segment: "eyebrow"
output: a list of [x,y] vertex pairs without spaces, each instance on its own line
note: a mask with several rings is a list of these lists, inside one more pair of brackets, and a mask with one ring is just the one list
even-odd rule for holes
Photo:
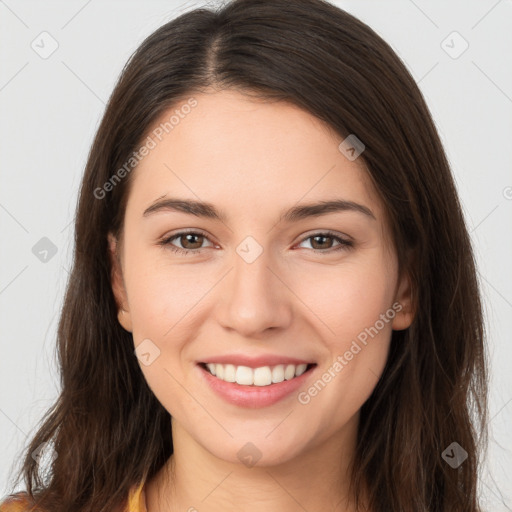
[[[351,201],[340,199],[335,200],[323,201],[298,205],[282,212],[279,218],[279,222],[295,222],[306,218],[323,216],[335,212],[354,211],[362,214],[376,221],[376,218],[372,211],[366,206]],[[143,217],[146,217],[157,212],[166,211],[175,211],[193,215],[198,217],[216,220],[223,222],[227,222],[227,217],[226,213],[216,208],[213,204],[205,202],[166,197],[158,199],[144,211]]]

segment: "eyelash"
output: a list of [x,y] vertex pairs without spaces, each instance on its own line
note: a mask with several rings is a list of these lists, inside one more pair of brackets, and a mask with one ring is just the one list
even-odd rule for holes
[[[206,234],[198,230],[192,230],[190,231],[184,231],[177,233],[158,242],[159,245],[169,248],[172,251],[179,254],[188,255],[192,253],[199,253],[206,248],[196,249],[183,249],[175,246],[170,242],[184,235],[191,234],[200,235],[209,240]],[[300,243],[318,236],[322,236],[332,238],[340,243],[338,247],[325,250],[315,249],[310,249],[319,253],[326,253],[330,254],[336,252],[353,248],[353,242],[342,238],[330,231],[325,231],[312,234],[302,240]]]

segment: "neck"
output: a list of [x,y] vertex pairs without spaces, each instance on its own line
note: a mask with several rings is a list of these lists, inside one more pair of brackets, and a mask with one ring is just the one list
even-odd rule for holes
[[321,443],[304,450],[298,456],[275,465],[246,467],[241,463],[237,464],[217,458],[199,444],[173,419],[172,428],[175,451],[164,466],[146,485],[146,499],[148,512],[167,512],[177,510],[185,511],[232,512],[242,510],[246,512],[267,512],[271,511],[292,512],[299,510],[314,511],[351,512],[355,510],[349,498],[349,469],[353,460],[357,433],[358,414],[339,433]]

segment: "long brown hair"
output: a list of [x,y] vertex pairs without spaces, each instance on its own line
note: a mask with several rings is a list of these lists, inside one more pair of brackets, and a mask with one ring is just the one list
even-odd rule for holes
[[[17,481],[23,476],[29,493],[43,509],[54,512],[109,512],[125,505],[129,488],[154,475],[173,453],[170,416],[148,387],[135,356],[132,336],[119,325],[111,283],[111,263],[108,256],[107,234],[121,234],[132,171],[105,192],[105,184],[130,158],[157,118],[179,101],[214,85],[218,90],[231,88],[266,99],[290,101],[328,123],[342,138],[354,133],[366,146],[362,158],[388,213],[401,272],[409,272],[413,286],[417,314],[409,329],[393,332],[387,366],[371,396],[362,407],[351,483],[355,498],[367,487],[372,511],[478,512],[477,481],[480,456],[486,440],[487,386],[483,317],[472,247],[445,152],[422,94],[403,63],[385,41],[360,20],[322,0],[236,0],[214,9],[197,9],[179,16],[150,35],[128,61],[110,98],[89,155],[77,205],[74,260],[58,329],[58,345],[62,390],[26,451]],[[43,445],[57,453],[45,476],[32,453]],[[467,454],[467,459],[455,469],[442,455],[455,441]]]

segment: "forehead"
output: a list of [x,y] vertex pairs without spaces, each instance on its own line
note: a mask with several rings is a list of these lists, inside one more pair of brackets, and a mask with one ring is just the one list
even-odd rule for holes
[[338,148],[343,138],[328,125],[308,112],[290,103],[254,99],[235,91],[230,90],[193,94],[195,106],[185,108],[188,98],[177,103],[162,114],[148,131],[146,136],[152,139],[154,146],[140,162],[134,172],[130,202],[148,203],[165,194],[203,200],[233,209],[239,215],[277,211],[302,201],[326,200],[340,198],[366,204],[380,218],[383,214],[379,198],[368,175],[362,157],[350,162]]

